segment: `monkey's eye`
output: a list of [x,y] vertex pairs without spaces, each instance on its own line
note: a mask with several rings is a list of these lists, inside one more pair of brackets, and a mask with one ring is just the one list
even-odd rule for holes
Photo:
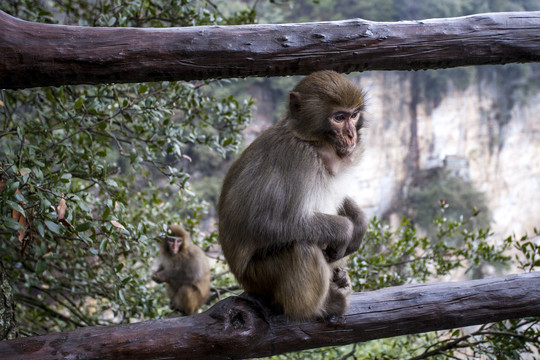
[[342,122],[346,120],[346,115],[343,113],[337,113],[333,115],[333,119],[338,122]]
[[355,119],[356,118],[359,116],[360,111],[358,110],[354,112],[353,113],[351,116],[351,118]]

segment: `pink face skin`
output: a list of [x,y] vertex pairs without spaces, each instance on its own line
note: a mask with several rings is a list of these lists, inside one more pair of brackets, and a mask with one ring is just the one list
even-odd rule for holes
[[168,239],[168,242],[169,248],[172,254],[174,255],[178,253],[183,242],[183,239],[180,237],[176,237],[178,238],[172,238]]
[[332,114],[329,119],[331,125],[333,130],[336,143],[336,151],[339,157],[346,157],[355,149],[357,142],[357,131],[356,126],[360,118],[361,109],[340,109]]

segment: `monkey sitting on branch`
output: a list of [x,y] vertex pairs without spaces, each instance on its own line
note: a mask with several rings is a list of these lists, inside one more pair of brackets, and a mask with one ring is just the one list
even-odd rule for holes
[[345,268],[348,255],[358,250],[367,228],[364,213],[347,194],[361,157],[360,134],[363,124],[364,93],[351,80],[333,71],[320,71],[304,77],[289,94],[288,110],[284,118],[261,134],[232,165],[225,177],[218,205],[219,237],[223,252],[231,270],[246,292],[268,298],[283,311],[289,319],[303,320],[340,315],[347,310],[352,289],[350,280]]
[[158,270],[153,274],[152,279],[158,283],[166,283],[166,291],[170,301],[170,308],[178,311],[185,315],[191,315],[197,312],[201,306],[205,303],[208,298],[210,287],[210,269],[208,260],[203,250],[192,243],[189,235],[180,225],[169,225],[169,230],[172,236],[164,236],[160,245],[160,264]]

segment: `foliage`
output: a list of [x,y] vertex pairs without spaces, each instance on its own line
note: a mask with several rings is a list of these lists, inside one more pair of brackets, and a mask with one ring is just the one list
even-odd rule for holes
[[540,268],[540,242],[538,241],[540,238],[540,229],[534,227],[534,233],[535,237],[531,238],[525,235],[518,239],[515,235],[509,237],[504,241],[508,244],[506,245],[514,247],[514,259],[517,263],[519,268],[524,271],[529,272],[536,271],[534,270]]
[[[384,287],[401,285],[406,283],[423,282],[439,277],[454,275],[463,276],[481,265],[507,264],[510,258],[506,254],[512,243],[507,241],[496,244],[489,229],[478,229],[472,232],[469,225],[471,220],[453,219],[446,214],[453,210],[446,204],[441,204],[440,213],[433,221],[434,230],[426,236],[419,236],[415,227],[410,219],[404,217],[395,231],[388,225],[375,218],[371,222],[364,241],[355,256],[351,258],[350,271],[355,291],[377,290]],[[456,243],[455,238],[461,239]]]
[[457,221],[465,214],[470,214],[469,229],[472,230],[488,226],[490,221],[491,216],[488,208],[487,208],[483,194],[476,190],[473,183],[461,177],[452,175],[447,169],[441,168],[436,168],[417,172],[415,178],[408,187],[406,197],[401,205],[399,212],[407,215],[417,225],[427,233],[433,233],[437,230],[432,221],[433,214],[437,213],[439,205],[436,201],[439,201],[447,207],[446,216],[450,219]]
[[[14,287],[21,330],[25,334],[66,330],[81,326],[127,322],[160,317],[167,313],[163,289],[149,282],[152,262],[158,248],[153,239],[167,224],[182,222],[206,249],[216,238],[199,239],[197,227],[207,207],[191,190],[190,175],[185,169],[192,158],[185,152],[192,148],[207,149],[223,156],[239,147],[242,130],[250,118],[251,100],[239,101],[231,96],[214,97],[211,90],[218,82],[163,82],[159,83],[89,86],[69,86],[0,92],[0,209],[1,259]],[[38,1],[2,3],[1,9],[13,15],[35,21],[75,23],[83,25],[158,26],[228,23],[238,21],[238,17],[223,19],[212,5],[197,1],[172,3],[157,1],[58,1],[50,8]]]

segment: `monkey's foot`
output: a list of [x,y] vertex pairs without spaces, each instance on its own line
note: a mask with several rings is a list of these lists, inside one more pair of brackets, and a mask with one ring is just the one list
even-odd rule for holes
[[326,317],[335,316],[339,316],[345,313],[349,305],[350,300],[350,296],[352,292],[352,285],[348,274],[346,270],[338,267],[333,270],[333,277],[330,283],[328,296],[324,308],[324,313]]

